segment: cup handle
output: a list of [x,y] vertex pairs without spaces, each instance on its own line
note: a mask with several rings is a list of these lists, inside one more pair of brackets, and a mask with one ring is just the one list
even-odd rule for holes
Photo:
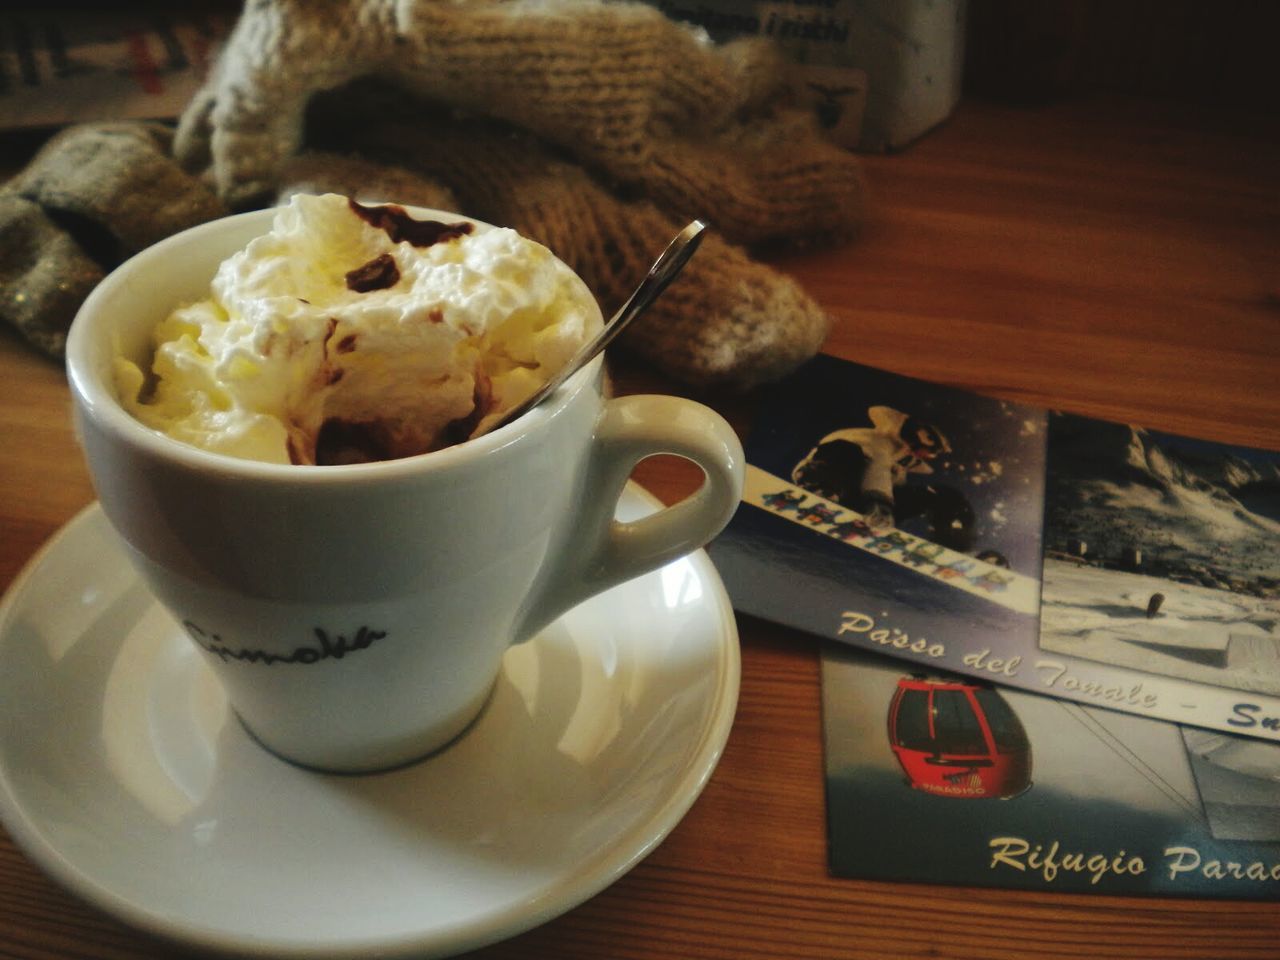
[[[536,598],[521,620],[516,642],[526,640],[573,606],[613,586],[657,568],[706,544],[724,528],[737,508],[743,489],[744,453],[736,433],[720,415],[702,404],[672,396],[636,395],[607,401],[597,424],[583,502],[560,551],[561,565],[549,573],[534,594]],[[615,519],[616,505],[634,468],[640,461],[656,454],[672,454],[692,461],[704,470],[704,481],[697,491],[680,502],[629,523]]]

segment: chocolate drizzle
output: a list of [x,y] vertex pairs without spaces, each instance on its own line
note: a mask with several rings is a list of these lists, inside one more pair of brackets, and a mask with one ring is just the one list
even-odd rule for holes
[[317,465],[339,465],[396,459],[398,455],[392,448],[384,428],[376,422],[360,422],[331,418],[325,421],[317,437],[315,459]]
[[383,253],[357,268],[346,273],[345,278],[347,287],[354,292],[362,293],[393,287],[401,277],[395,258],[390,253]]
[[473,410],[464,417],[449,422],[441,432],[433,449],[441,449],[464,442],[469,439],[482,419],[494,407],[494,400],[491,380],[484,370],[476,368],[473,392]]
[[439,221],[415,219],[400,205],[365,206],[350,198],[348,204],[351,211],[370,225],[387,233],[392,242],[407,242],[416,247],[428,247],[441,242],[445,242],[473,233],[474,225],[466,221],[447,224]]
[[293,431],[289,431],[286,440],[286,447],[291,465],[304,465],[308,462],[303,452]]

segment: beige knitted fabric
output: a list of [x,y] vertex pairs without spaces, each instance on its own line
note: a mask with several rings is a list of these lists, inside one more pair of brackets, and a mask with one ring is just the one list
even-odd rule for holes
[[244,204],[275,191],[284,161],[303,145],[305,108],[314,95],[360,77],[377,76],[427,100],[506,121],[563,148],[610,180],[639,191],[679,219],[711,212],[724,235],[739,242],[846,234],[860,214],[861,184],[853,157],[824,140],[808,116],[784,109],[781,63],[771,45],[755,39],[716,46],[701,32],[674,22],[646,4],[572,0],[328,0],[260,0],[248,4],[214,72],[183,117],[176,143],[177,157],[192,170],[211,164],[219,192],[230,204]]
[[82,301],[105,275],[103,268],[90,257],[72,237],[37,204],[13,192],[0,192],[0,318],[9,323],[36,348],[52,357],[62,357],[69,327]]
[[225,214],[227,210],[205,183],[184,172],[171,158],[172,130],[160,124],[127,122],[78,125],[59,132],[43,146],[28,166],[7,187],[52,212],[96,224],[117,248],[102,253],[108,262],[133,254],[175,232]]
[[11,324],[40,351],[57,358],[63,354],[68,327],[83,300],[108,271],[126,257],[171,234],[228,212],[206,183],[182,170],[170,154],[171,131],[163,125],[147,123],[105,123],[73,126],[50,138],[20,174],[0,187],[0,320]]
[[250,0],[236,25],[214,74],[188,110],[179,133],[177,152],[182,162],[201,166],[211,156],[221,194],[235,202],[269,190],[283,160],[301,146],[304,104],[314,94],[366,75],[388,78],[423,97],[505,119],[574,150],[625,180],[640,178],[658,141],[680,130],[718,130],[775,82],[771,47],[740,43],[720,49],[646,5],[582,0],[281,0]]

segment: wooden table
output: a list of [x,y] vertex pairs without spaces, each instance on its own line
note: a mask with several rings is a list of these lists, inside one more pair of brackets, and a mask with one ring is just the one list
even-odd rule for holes
[[[865,158],[874,204],[865,234],[845,249],[785,257],[776,264],[799,278],[833,316],[827,351],[869,364],[1007,398],[1231,442],[1280,448],[1280,127],[1275,120],[1227,116],[1184,106],[1093,101],[1027,111],[967,103],[951,122],[899,156]],[[660,848],[611,888],[552,923],[479,953],[486,957],[624,958],[979,957],[1280,958],[1280,904],[1081,896],[849,881],[827,875],[817,640],[742,617],[743,682],[736,724],[719,767],[691,812]],[[68,396],[62,370],[0,333],[0,587],[8,584],[34,550],[93,496],[68,423]],[[0,958],[159,958],[175,950],[93,910],[51,883],[0,833]],[[659,459],[642,467],[640,481],[669,502],[688,491],[694,479],[681,466]],[[625,362],[616,368],[623,390],[679,389]],[[700,395],[746,428],[752,398]]]

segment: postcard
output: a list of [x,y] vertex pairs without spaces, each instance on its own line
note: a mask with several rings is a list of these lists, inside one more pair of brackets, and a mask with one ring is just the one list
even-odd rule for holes
[[993,685],[984,680],[934,671],[829,641],[823,655],[823,703],[830,870],[835,876],[1061,892],[1273,900],[1280,892],[1280,744],[1160,721]]
[[[1280,454],[1223,445],[1065,414],[1050,417],[1045,518],[1045,550],[1041,594],[1040,648],[1047,651],[1173,678],[1280,698]],[[1266,719],[1260,704],[1239,700],[1232,710],[1231,725],[1237,729],[1261,725]]]
[[943,670],[1143,716],[1280,741],[1280,457],[1278,453],[1185,438],[978,395],[819,355],[764,396],[746,450],[748,465],[742,508],[709,549],[737,609],[813,633]]

